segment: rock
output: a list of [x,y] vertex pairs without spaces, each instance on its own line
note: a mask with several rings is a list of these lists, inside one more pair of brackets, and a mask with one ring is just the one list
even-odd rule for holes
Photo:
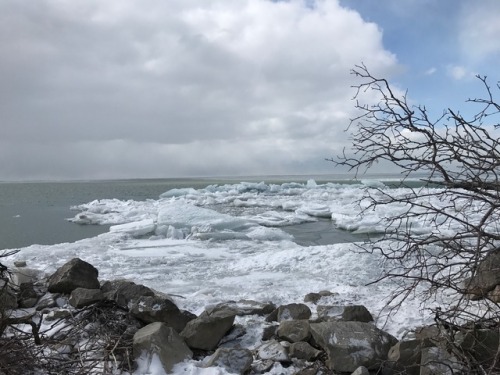
[[[188,359],[192,358],[193,354],[179,335],[173,328],[167,327],[165,323],[157,322],[148,325],[142,328],[135,333],[133,339],[133,351],[135,359],[141,358],[146,359],[145,363],[150,363],[154,355],[158,356],[166,373],[171,373],[174,365]],[[145,369],[144,373],[149,373],[149,369]]]
[[[461,349],[472,354],[476,361],[485,369],[489,369],[495,362],[495,357],[498,353],[500,340],[500,333],[498,329],[478,329],[465,332],[465,334],[461,332],[457,336],[457,341]],[[500,370],[500,363],[497,362],[495,370]]]
[[197,318],[192,320],[187,323],[181,334],[190,348],[206,350],[214,350],[221,339],[232,327],[235,317],[233,311],[220,310],[212,314],[204,312]]
[[431,347],[429,348],[424,348],[421,353],[421,362],[420,375],[450,375],[460,373],[461,367],[457,359],[449,354],[448,352],[441,348],[437,347]]
[[278,337],[293,343],[301,341],[307,341],[310,336],[310,326],[308,320],[291,320],[289,321],[282,321],[279,326],[277,332]]
[[243,336],[247,333],[247,331],[245,327],[239,324],[237,324],[232,327],[228,333],[220,340],[219,345],[220,346],[224,345],[224,347],[233,347],[238,344],[239,338]]
[[366,367],[362,366],[360,366],[354,372],[353,371],[351,375],[369,375],[369,371]]
[[76,288],[71,293],[69,300],[70,305],[76,308],[82,308],[103,300],[104,296],[100,289],[96,289]]
[[223,302],[211,307],[206,308],[207,313],[212,313],[221,309],[227,311],[232,310],[234,314],[238,316],[251,315],[265,315],[270,313],[274,311],[276,307],[273,303],[269,302],[263,303],[255,301],[249,300],[241,300],[236,302],[232,301]]
[[14,261],[14,266],[18,268],[22,268],[27,266],[27,262],[22,260],[18,260],[20,261]]
[[479,263],[475,275],[465,281],[465,285],[466,293],[476,298],[482,298],[486,297],[488,293],[494,290],[500,283],[500,251],[498,250],[490,253]]
[[251,373],[254,374],[261,374],[269,372],[274,365],[275,361],[268,359],[264,360],[257,360],[252,363],[251,368]]
[[293,304],[283,305],[281,306],[270,314],[265,320],[269,322],[272,321],[276,321],[280,322],[286,320],[309,319],[311,315],[311,311],[307,305],[303,304],[291,303]]
[[311,361],[317,358],[322,351],[316,349],[306,342],[301,341],[297,342],[291,344],[289,348],[289,356],[293,358],[302,359],[307,361]]
[[8,309],[6,310],[14,309],[18,307],[17,297],[14,291],[4,280],[0,280],[0,305],[2,309]]
[[253,356],[251,351],[247,349],[239,348],[219,348],[209,359],[207,363],[207,367],[218,366],[223,368],[230,373],[240,374],[242,375],[249,371],[251,367],[253,360]]
[[323,297],[335,295],[336,294],[329,291],[321,291],[317,293],[308,293],[304,298],[304,302],[310,302],[314,304],[318,304],[316,303]]
[[125,280],[118,280],[114,281],[107,281],[102,285],[101,289],[105,295],[107,299],[114,300],[120,307],[128,308],[128,304],[133,300],[136,300],[144,296],[155,296],[155,292],[151,289],[143,285],[137,284],[131,281]]
[[370,322],[374,321],[372,316],[365,306],[361,305],[335,306],[329,306],[321,305],[317,307],[318,317],[323,318],[323,320],[336,320],[351,321]]
[[57,309],[59,310],[54,310],[45,315],[45,320],[49,321],[53,321],[63,319],[65,319],[71,316],[71,312],[69,310],[63,309]]
[[402,373],[410,375],[420,375],[421,352],[424,347],[432,346],[429,339],[423,340],[413,340],[401,341],[397,343],[389,350],[388,357],[388,361],[391,365],[391,369],[397,373]]
[[98,270],[90,264],[78,258],[74,258],[58,269],[48,280],[48,292],[70,294],[75,288],[99,289],[100,285],[98,279]]
[[287,353],[286,348],[277,341],[276,340],[272,340],[266,343],[265,343],[258,348],[258,355],[260,359],[265,360],[272,360],[276,362],[280,362],[282,361],[289,362],[289,357]]
[[168,298],[157,296],[139,296],[138,298],[134,298],[128,303],[131,315],[145,323],[162,322],[168,326],[174,328],[177,332],[181,332],[189,321],[197,317],[190,313],[180,311],[173,301]]
[[57,306],[56,300],[57,294],[46,293],[45,295],[44,295],[40,298],[36,307],[36,310],[39,311]]
[[278,326],[276,325],[272,325],[264,327],[262,335],[262,340],[265,341],[269,340],[275,337],[277,332]]
[[17,298],[18,302],[18,306],[22,308],[30,308],[35,306],[37,302],[39,297],[35,291],[34,286],[32,282],[28,282],[20,284]]
[[344,307],[344,311],[342,313],[342,320],[347,321],[372,322],[375,321],[374,320],[371,314],[364,305],[350,305]]
[[327,366],[334,371],[345,372],[354,372],[359,366],[364,366],[371,370],[378,369],[382,362],[386,360],[390,348],[397,343],[397,340],[392,336],[371,324],[362,322],[338,321],[339,322],[333,321],[329,322],[315,323],[310,325],[312,335],[316,343],[322,347],[328,355]]
[[497,285],[493,290],[488,293],[488,297],[492,302],[499,303],[500,301],[500,285]]

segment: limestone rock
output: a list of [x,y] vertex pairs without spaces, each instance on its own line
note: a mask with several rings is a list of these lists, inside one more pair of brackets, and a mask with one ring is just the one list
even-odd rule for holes
[[188,346],[191,348],[206,350],[214,350],[221,339],[231,328],[234,322],[235,316],[233,311],[218,310],[217,312],[210,314],[203,312],[199,317],[188,322],[183,330],[182,329],[181,335],[185,340]]
[[301,341],[307,341],[310,336],[310,326],[308,320],[289,320],[287,321],[282,321],[279,326],[277,332],[278,337],[293,343]]
[[100,285],[98,279],[98,270],[90,264],[78,258],[74,258],[58,269],[48,280],[48,292],[70,294],[75,288],[99,289]]
[[324,349],[328,355],[327,365],[331,370],[342,372],[351,372],[356,370],[359,366],[364,366],[371,370],[379,368],[382,362],[386,360],[390,348],[397,343],[396,339],[387,333],[382,331],[370,323],[343,321],[332,321],[330,322],[315,323],[310,325],[312,335],[316,343]]
[[347,321],[372,322],[375,321],[374,320],[371,314],[364,305],[349,305],[344,307],[344,311],[342,313],[342,320]]
[[303,304],[295,303],[285,305],[281,305],[269,315],[265,320],[269,322],[274,321],[282,322],[280,321],[288,320],[309,319],[311,316],[311,311],[307,305]]
[[76,308],[80,308],[91,305],[104,299],[104,295],[100,289],[96,289],[76,288],[71,293],[69,300],[70,305]]
[[118,305],[128,309],[128,305],[132,300],[136,300],[144,296],[155,296],[155,292],[151,289],[143,285],[137,284],[131,281],[125,280],[118,280],[114,281],[107,281],[102,285],[101,289],[108,299],[115,301]]
[[132,299],[129,303],[130,313],[138,319],[146,323],[161,322],[165,323],[168,326],[174,328],[177,332],[181,332],[189,321],[197,317],[190,313],[180,311],[173,301],[168,298],[157,296],[140,296],[137,298]]
[[38,270],[29,268],[18,267],[10,271],[12,272],[10,276],[11,281],[13,285],[18,286],[24,283],[34,283],[41,279],[44,275],[43,271]]
[[362,366],[360,366],[354,372],[353,371],[351,375],[369,375],[369,371],[366,367]]
[[291,344],[289,348],[289,356],[293,358],[302,359],[307,361],[311,361],[317,358],[321,351],[316,349],[306,342],[301,341],[297,342]]
[[420,375],[433,375],[437,374],[444,375],[450,375],[460,373],[461,366],[456,358],[450,355],[448,352],[441,348],[437,347],[430,347],[422,349],[421,358],[421,362]]
[[272,340],[266,343],[265,343],[258,348],[258,355],[260,359],[265,360],[272,360],[276,362],[289,361],[289,357],[286,348],[277,341],[276,340]]
[[193,354],[179,335],[174,329],[165,325],[165,323],[157,322],[148,325],[142,328],[135,333],[133,339],[133,352],[136,359],[141,358],[146,359],[145,363],[150,363],[153,355],[157,355],[159,358],[166,373],[171,373],[172,369],[174,365],[188,359],[192,358]]
[[334,295],[336,294],[329,291],[321,291],[317,293],[308,293],[304,298],[304,302],[310,302],[314,304],[318,304],[316,303],[323,297],[325,297]]
[[247,349],[241,348],[219,348],[209,359],[207,363],[207,367],[218,366],[223,368],[227,370],[228,372],[242,375],[249,371],[251,367],[253,360],[253,356],[251,351]]
[[478,298],[482,298],[486,297],[488,293],[495,289],[497,285],[500,285],[500,251],[494,251],[485,257],[479,264],[477,268],[476,273],[473,277],[465,281],[465,286],[467,293]]
[[206,308],[207,313],[212,313],[222,309],[227,311],[232,310],[236,316],[252,315],[263,315],[268,314],[274,311],[276,307],[273,303],[269,302],[264,303],[251,300],[241,300],[239,301],[229,301],[217,304],[217,305]]

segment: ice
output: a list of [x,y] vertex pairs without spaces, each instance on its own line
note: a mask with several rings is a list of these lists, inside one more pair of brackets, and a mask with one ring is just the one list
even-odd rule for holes
[[[391,314],[383,308],[390,297],[394,286],[388,281],[375,284],[369,284],[379,277],[385,266],[377,254],[362,253],[355,244],[348,243],[317,246],[303,246],[295,243],[293,237],[282,230],[283,226],[314,222],[328,217],[334,227],[360,233],[375,233],[397,228],[388,227],[387,218],[408,209],[405,204],[393,204],[371,208],[364,198],[369,188],[371,194],[383,194],[388,188],[373,181],[347,185],[330,183],[322,184],[310,179],[305,183],[293,183],[273,184],[245,182],[235,184],[213,185],[197,190],[190,188],[169,190],[156,200],[139,201],[111,199],[96,200],[72,208],[79,211],[71,221],[81,224],[111,224],[109,232],[73,243],[47,246],[35,245],[23,249],[17,256],[27,261],[28,266],[50,273],[73,257],[78,257],[92,264],[98,269],[100,280],[126,278],[171,295],[180,308],[199,314],[206,306],[229,300],[242,300],[272,301],[277,304],[302,302],[307,293],[329,290],[335,293],[324,302],[332,305],[363,304],[373,313],[378,326],[399,337],[409,328],[429,322],[432,318],[429,304],[423,305],[417,292],[414,298],[403,303],[397,314]],[[221,369],[200,369],[194,360],[179,366],[184,373],[200,374],[223,373]],[[431,201],[435,205],[447,210],[446,202],[442,202],[422,190],[419,198],[423,203]],[[473,207],[455,215],[468,215],[473,220],[479,220],[481,207]],[[433,230],[425,221],[414,221],[411,228],[421,233]],[[391,189],[391,193],[403,197],[413,192],[409,189]],[[466,207],[455,201],[458,212]],[[12,256],[6,259],[6,263],[15,261]],[[441,228],[452,232],[457,228]],[[284,369],[276,369],[276,374]]]

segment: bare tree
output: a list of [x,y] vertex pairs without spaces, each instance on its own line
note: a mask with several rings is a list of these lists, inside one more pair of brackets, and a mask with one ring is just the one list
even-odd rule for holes
[[[500,315],[499,305],[500,275],[500,148],[498,135],[500,108],[493,95],[500,86],[490,87],[485,76],[476,76],[486,92],[483,98],[468,99],[466,103],[474,109],[474,114],[467,116],[449,108],[436,118],[432,118],[425,106],[411,105],[406,92],[402,93],[392,87],[387,80],[374,77],[364,65],[358,65],[351,72],[360,83],[356,87],[356,106],[360,114],[352,120],[348,129],[351,135],[352,148],[329,160],[340,166],[347,166],[358,174],[366,171],[375,163],[388,163],[402,172],[402,184],[415,173],[423,174],[424,187],[395,190],[368,188],[365,193],[363,210],[387,209],[385,231],[379,239],[362,244],[363,249],[370,252],[379,252],[387,262],[381,280],[391,279],[396,287],[390,303],[396,308],[407,298],[417,293],[427,302],[448,299],[454,303],[434,310],[438,322],[447,327],[498,326]],[[375,105],[365,104],[361,101],[365,94],[378,96],[379,100]],[[487,366],[475,363],[476,367],[492,369],[491,362]]]

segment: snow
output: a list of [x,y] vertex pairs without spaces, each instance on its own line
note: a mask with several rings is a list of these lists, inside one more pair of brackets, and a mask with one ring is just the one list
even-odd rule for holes
[[[27,261],[29,266],[51,273],[71,258],[78,257],[94,265],[99,271],[100,280],[126,278],[171,295],[178,306],[199,315],[206,306],[229,300],[273,301],[276,305],[301,302],[307,293],[325,290],[335,292],[333,296],[323,298],[321,303],[334,305],[363,304],[372,312],[379,327],[400,338],[408,328],[429,322],[430,314],[417,298],[406,301],[398,313],[390,315],[383,309],[393,287],[388,282],[366,285],[379,276],[384,266],[381,259],[375,254],[360,252],[356,244],[348,243],[317,246],[302,246],[293,242],[293,237],[282,230],[284,225],[312,222],[325,217],[330,218],[337,228],[366,233],[377,233],[386,230],[385,217],[407,208],[400,205],[388,206],[365,210],[367,202],[363,200],[366,190],[374,186],[378,189],[387,188],[376,181],[365,181],[361,184],[345,185],[329,183],[319,185],[312,179],[305,184],[287,183],[279,185],[260,183],[245,183],[208,186],[204,189],[175,189],[164,193],[158,200],[138,201],[111,199],[97,200],[72,208],[79,211],[71,221],[82,224],[112,224],[109,232],[73,243],[47,246],[33,245],[23,249],[15,258]],[[177,366],[179,371],[185,374],[225,374],[221,369],[200,369],[193,360]],[[147,370],[143,368],[136,373],[159,373],[154,360]],[[409,189],[392,189],[393,194],[409,194]],[[423,231],[428,230],[424,223],[415,222],[415,227]],[[315,305],[309,305],[315,314]]]

